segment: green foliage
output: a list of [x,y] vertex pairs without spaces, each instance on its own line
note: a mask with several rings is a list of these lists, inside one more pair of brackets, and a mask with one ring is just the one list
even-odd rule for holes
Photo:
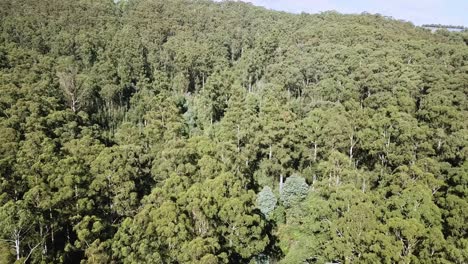
[[344,15],[334,12],[301,15],[278,12],[235,1],[145,0],[112,1],[108,0],[0,0],[0,263],[46,263],[467,263],[468,107],[467,97],[468,69],[468,34],[441,30],[432,33],[423,28],[376,14]]
[[257,204],[260,210],[265,216],[267,218],[269,218],[270,213],[275,209],[277,203],[277,199],[273,192],[269,186],[265,186],[257,195]]
[[0,262],[3,263],[14,263],[15,260],[14,253],[11,247],[8,243],[4,242],[0,242]]
[[280,200],[286,208],[292,207],[304,199],[309,191],[309,187],[305,181],[305,179],[297,175],[293,175],[286,180],[283,187],[280,191]]

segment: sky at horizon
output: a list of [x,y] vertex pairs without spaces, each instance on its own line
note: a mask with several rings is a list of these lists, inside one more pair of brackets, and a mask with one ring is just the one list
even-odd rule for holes
[[250,2],[255,5],[265,7],[270,9],[298,13],[304,12],[309,13],[317,13],[330,10],[334,10],[343,13],[360,13],[364,12],[377,13],[387,16],[412,22],[416,25],[427,24],[436,24],[468,26],[468,0],[241,0],[245,2]]

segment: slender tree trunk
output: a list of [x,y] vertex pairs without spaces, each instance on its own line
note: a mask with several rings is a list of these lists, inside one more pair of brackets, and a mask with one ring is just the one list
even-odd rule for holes
[[284,184],[283,181],[283,174],[280,174],[279,189],[281,193]]
[[354,153],[354,148],[357,143],[357,142],[354,138],[354,131],[353,133],[350,137],[350,144],[349,153],[350,165],[354,164],[353,163]]
[[312,183],[311,187],[313,191],[315,188],[315,184],[317,180],[317,178],[316,174],[313,175]]
[[77,101],[75,97],[75,94],[72,94],[71,97],[71,108],[74,113],[76,113],[76,109]]
[[19,260],[20,258],[20,237],[19,232],[15,230],[15,246],[14,246],[16,254],[16,259]]
[[[54,243],[54,229],[52,224],[50,224],[51,236],[51,240],[53,246]],[[49,217],[51,221],[52,219],[52,211],[53,210],[49,209]]]
[[240,152],[240,125],[237,125],[237,136],[236,134],[237,138],[237,152]]
[[313,158],[314,164],[317,160],[317,144],[318,143],[314,142],[314,156]]

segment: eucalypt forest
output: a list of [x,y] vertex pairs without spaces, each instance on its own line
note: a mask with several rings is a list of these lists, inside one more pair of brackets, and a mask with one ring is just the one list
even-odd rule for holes
[[377,14],[344,15],[333,11],[316,14],[278,12],[237,1],[175,0],[0,0],[0,263],[378,263],[468,263],[468,98],[468,31],[431,30]]

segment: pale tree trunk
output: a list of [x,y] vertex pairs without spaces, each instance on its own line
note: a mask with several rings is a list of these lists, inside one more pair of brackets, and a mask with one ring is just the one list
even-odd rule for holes
[[[54,242],[54,238],[55,240],[54,235],[54,228],[52,224],[50,224],[51,236],[51,241],[53,245]],[[49,216],[51,220],[52,218],[52,211],[53,210],[49,209]]]
[[80,94],[81,90],[78,84],[76,79],[77,79],[78,70],[73,67],[68,69],[69,70],[65,72],[61,72],[57,73],[59,80],[60,85],[64,92],[69,102],[71,110],[75,113],[77,112],[78,108]]
[[[44,228],[42,224],[39,224],[39,234],[42,239],[44,236]],[[43,255],[45,255],[47,251],[47,248],[46,243],[43,243]]]
[[16,259],[19,260],[20,258],[20,235],[19,231],[15,230],[14,233],[14,240],[15,244],[14,246],[16,254]]
[[71,108],[74,113],[76,113],[77,108],[77,104],[78,102],[75,96],[75,94],[71,94]]
[[284,184],[283,181],[283,174],[280,174],[279,189],[281,193]]
[[311,188],[313,190],[315,190],[315,184],[317,180],[317,177],[315,173],[313,176]]
[[32,248],[30,250],[23,263],[27,263],[28,260],[37,247],[43,243],[41,242],[37,244]]
[[236,134],[237,138],[237,152],[240,152],[240,125],[237,125],[237,136]]
[[442,140],[440,139],[439,138],[437,146],[437,150],[440,150],[442,145]]
[[355,138],[354,131],[350,136],[349,138],[350,140],[349,157],[350,161],[350,165],[354,164],[353,163],[354,153],[354,149],[357,144],[359,140],[356,140]]

